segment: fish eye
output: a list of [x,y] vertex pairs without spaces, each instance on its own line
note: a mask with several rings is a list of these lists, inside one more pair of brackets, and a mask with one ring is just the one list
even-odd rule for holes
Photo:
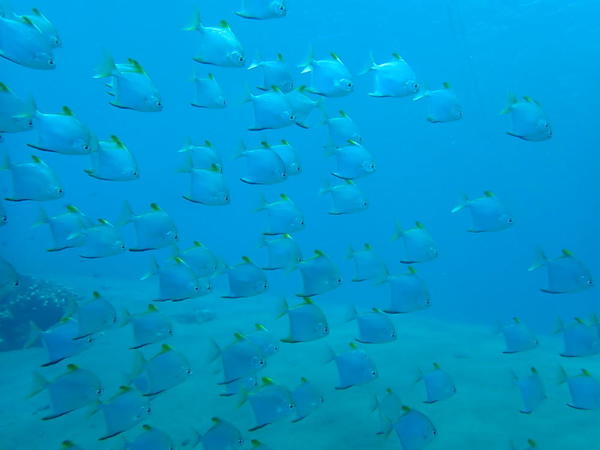
[[30,119],[27,124],[29,127],[33,127],[33,121]]
[[243,445],[244,444],[244,440],[242,439],[238,439],[237,443],[240,445]]
[[191,369],[187,369],[186,372],[187,374],[191,374],[192,372],[192,370]]
[[594,284],[593,281],[594,280],[588,279],[586,282],[586,283],[588,286],[592,286]]
[[90,146],[87,144],[86,143],[83,147],[83,149],[87,151],[88,150],[90,149]]
[[374,370],[372,370],[371,373],[372,376],[377,376],[377,372]]
[[363,204],[363,206],[366,206],[364,207],[368,206],[368,202],[366,201],[364,201]]
[[295,408],[295,404],[294,403],[290,403],[289,406],[290,409],[294,409]]
[[329,331],[328,327],[324,327],[323,330],[323,332],[327,334]]
[[151,407],[148,407],[146,410],[146,411],[148,414],[151,413]]
[[54,65],[54,61],[53,59],[49,59],[48,62],[49,65],[52,66]]
[[513,219],[512,218],[508,218],[507,221],[510,225],[511,224],[513,223]]
[[103,390],[104,389],[100,388],[96,390],[96,393],[99,395],[101,395],[103,391]]
[[63,194],[63,192],[64,192],[62,188],[58,188],[57,191],[58,193]]
[[259,361],[259,365],[264,366],[265,363],[264,360],[260,359]]
[[121,249],[125,249],[126,248],[124,244],[121,244],[120,248],[121,246]]

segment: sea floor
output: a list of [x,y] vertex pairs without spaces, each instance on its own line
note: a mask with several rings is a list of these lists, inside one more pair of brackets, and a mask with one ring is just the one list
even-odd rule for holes
[[[439,435],[427,449],[438,450],[470,449],[507,450],[515,442],[517,449],[527,448],[527,438],[535,439],[540,449],[592,449],[591,443],[600,441],[600,412],[575,410],[565,405],[569,399],[567,386],[557,383],[559,364],[572,374],[584,367],[600,377],[600,357],[564,359],[558,356],[561,346],[560,336],[540,336],[541,346],[527,353],[502,355],[503,339],[487,325],[477,326],[445,322],[422,313],[394,316],[399,338],[394,343],[362,346],[376,362],[380,377],[369,384],[342,391],[336,391],[337,373],[335,365],[324,363],[329,347],[342,351],[355,336],[357,324],[344,322],[345,307],[320,303],[328,315],[332,332],[328,338],[309,343],[281,344],[280,352],[270,358],[262,374],[293,389],[303,376],[316,383],[323,391],[325,403],[313,414],[299,423],[279,422],[254,432],[245,431],[255,425],[248,404],[239,406],[239,397],[221,398],[219,363],[208,363],[210,338],[224,345],[232,341],[233,332],[249,332],[258,321],[282,338],[287,335],[287,320],[275,318],[277,299],[265,296],[251,299],[228,301],[205,298],[159,305],[161,311],[170,314],[184,313],[198,307],[213,309],[217,319],[204,323],[176,323],[175,335],[167,342],[176,350],[184,353],[192,363],[193,372],[187,382],[154,398],[151,414],[146,422],[169,433],[178,444],[191,438],[194,429],[203,432],[211,425],[210,418],[216,416],[229,420],[241,429],[247,441],[258,439],[276,450],[400,449],[400,443],[394,434],[386,438],[375,434],[381,428],[378,414],[371,411],[374,396],[391,386],[404,403],[427,414],[436,426]],[[99,336],[91,349],[55,367],[41,369],[45,354],[42,348],[0,353],[0,450],[58,450],[62,441],[68,438],[86,449],[117,449],[123,446],[123,437],[97,441],[104,431],[101,414],[91,415],[84,409],[50,421],[41,421],[47,400],[46,392],[29,399],[33,372],[38,371],[50,378],[63,372],[68,361],[96,372],[103,381],[106,396],[110,396],[125,381],[133,363],[131,330],[127,326],[109,330]],[[424,404],[425,392],[423,383],[415,383],[419,368],[427,369],[436,361],[454,378],[458,394],[447,400],[433,404]],[[510,371],[523,373],[535,365],[545,382],[548,399],[531,415],[520,414],[521,400]],[[135,312],[144,310],[150,293],[146,284],[104,280],[103,293],[120,307]],[[83,279],[68,284],[85,292],[92,281]],[[131,439],[141,431],[139,426],[124,435]],[[144,351],[148,357],[158,351],[156,345]]]

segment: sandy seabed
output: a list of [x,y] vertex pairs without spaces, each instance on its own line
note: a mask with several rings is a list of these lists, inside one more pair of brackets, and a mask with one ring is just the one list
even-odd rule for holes
[[[255,425],[249,405],[238,406],[239,398],[218,396],[224,389],[216,384],[222,379],[219,363],[208,363],[210,337],[223,345],[231,343],[233,331],[250,332],[256,322],[264,323],[278,338],[287,336],[287,319],[275,319],[277,298],[262,296],[250,299],[224,301],[211,297],[157,305],[166,314],[184,313],[195,308],[211,308],[217,319],[204,323],[175,323],[175,335],[167,342],[176,350],[185,354],[192,363],[193,373],[186,382],[156,397],[152,403],[152,413],[145,422],[169,433],[178,444],[190,437],[193,429],[203,432],[211,425],[210,418],[216,416],[229,420],[241,429],[247,441],[258,439],[276,450],[400,449],[400,444],[395,434],[387,438],[375,435],[380,428],[379,415],[371,411],[374,396],[391,386],[404,403],[427,414],[436,426],[439,437],[426,448],[434,450],[485,449],[510,449],[513,440],[517,449],[526,448],[527,438],[536,439],[539,449],[592,449],[600,440],[600,411],[581,411],[565,406],[569,399],[567,386],[557,384],[558,367],[562,364],[571,375],[585,367],[600,378],[600,357],[566,359],[558,356],[562,344],[560,336],[540,336],[541,345],[532,351],[510,355],[501,354],[504,340],[489,327],[450,323],[429,317],[426,312],[393,316],[398,332],[397,342],[362,346],[376,362],[380,376],[370,384],[336,392],[337,374],[335,364],[324,364],[328,345],[337,351],[346,349],[356,334],[356,323],[344,323],[345,307],[318,302],[328,316],[332,332],[327,338],[310,343],[282,344],[279,353],[271,357],[261,374],[293,389],[303,375],[319,386],[326,398],[322,407],[300,423],[279,422],[254,432],[245,431]],[[37,370],[49,379],[64,372],[65,364],[72,363],[95,372],[103,381],[106,397],[110,397],[125,380],[133,364],[131,328],[127,326],[109,330],[97,337],[92,348],[52,368],[38,367],[46,360],[43,348],[0,353],[0,450],[58,450],[62,441],[68,438],[86,449],[120,449],[124,442],[120,436],[103,442],[97,440],[104,432],[101,414],[90,415],[85,408],[51,421],[42,421],[43,407],[49,403],[45,391],[29,400],[33,372]],[[424,404],[425,392],[423,384],[414,382],[419,368],[430,369],[432,362],[437,362],[454,378],[458,394],[447,400],[433,404]],[[548,399],[531,415],[520,414],[521,399],[510,372],[524,373],[535,365],[545,382]],[[145,310],[152,288],[149,284],[103,280],[103,293],[119,307],[138,312]],[[82,279],[65,283],[85,293],[96,280]],[[156,344],[144,350],[146,357],[155,354],[160,347]],[[124,434],[128,438],[134,438],[142,429],[138,426]]]

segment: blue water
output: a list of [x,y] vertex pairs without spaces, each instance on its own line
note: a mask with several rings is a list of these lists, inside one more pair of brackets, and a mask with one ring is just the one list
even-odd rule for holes
[[[539,292],[545,281],[543,272],[527,272],[538,246],[554,257],[563,247],[571,250],[596,274],[600,272],[598,176],[600,169],[597,80],[600,73],[597,51],[600,5],[593,1],[523,0],[423,0],[351,2],[306,0],[289,2],[289,14],[281,20],[253,21],[234,16],[238,1],[118,2],[58,2],[39,0],[34,4],[13,1],[19,11],[38,6],[59,30],[65,46],[56,51],[57,70],[35,71],[1,59],[0,79],[19,96],[33,95],[42,112],[57,112],[66,104],[101,140],[116,134],[133,151],[140,165],[141,179],[117,184],[90,179],[84,172],[89,158],[36,152],[25,146],[35,132],[5,135],[0,150],[18,163],[37,153],[56,170],[65,189],[65,198],[44,205],[49,213],[58,213],[65,204],[75,204],[89,216],[118,220],[124,198],[140,213],[155,201],[176,220],[183,247],[199,239],[232,265],[243,255],[265,262],[265,252],[256,245],[266,218],[254,211],[261,191],[270,199],[285,191],[305,213],[307,227],[295,236],[307,256],[314,248],[326,251],[342,269],[344,285],[319,299],[324,302],[370,306],[373,299],[387,296],[387,287],[352,283],[352,263],[345,258],[348,246],[371,242],[396,274],[404,271],[397,252],[401,243],[390,241],[396,220],[409,227],[417,220],[424,223],[440,247],[440,258],[417,267],[431,289],[433,306],[423,314],[452,322],[491,325],[517,315],[542,334],[551,332],[557,317],[587,316],[596,310],[597,288],[571,295],[551,296]],[[252,124],[252,106],[243,102],[248,88],[261,83],[261,71],[203,66],[192,61],[197,36],[182,30],[198,7],[207,26],[227,18],[251,60],[257,52],[270,59],[280,52],[293,65],[303,62],[311,46],[320,59],[334,50],[355,76],[355,90],[350,96],[325,100],[330,115],[343,108],[360,127],[365,145],[376,156],[377,172],[357,182],[371,200],[368,211],[345,216],[328,216],[328,198],[317,195],[334,164],[322,149],[328,139],[318,111],[311,116],[309,130],[294,127],[256,133],[247,131]],[[43,277],[94,277],[99,285],[140,278],[150,268],[150,255],[126,253],[103,260],[81,260],[76,251],[46,253],[50,238],[47,227],[31,228],[39,207],[34,202],[7,204],[9,223],[0,230],[0,253],[22,273]],[[357,75],[367,65],[370,51],[382,63],[395,51],[406,59],[426,86],[435,87],[448,80],[464,105],[464,120],[443,124],[426,122],[426,104],[409,99],[371,99],[372,75]],[[130,56],[140,61],[162,94],[165,110],[152,115],[110,107],[101,80],[92,79],[94,68],[107,50],[120,62]],[[196,142],[211,140],[222,156],[233,202],[224,208],[191,204],[180,197],[187,190],[188,176],[177,172],[181,159],[177,152],[189,136]],[[241,140],[253,146],[263,140],[288,139],[300,152],[305,172],[275,186],[249,186],[238,181],[244,165],[233,158]],[[552,140],[528,143],[506,135],[508,117],[500,115],[509,93],[532,96],[542,104],[555,130]],[[511,209],[516,221],[511,230],[471,235],[469,214],[449,214],[464,193],[476,196],[490,189]],[[216,73],[229,104],[224,110],[201,110],[188,106],[195,92],[190,78],[193,73]],[[269,274],[272,294],[292,296],[301,286],[298,272]],[[0,174],[1,192],[11,190],[7,172]],[[123,230],[129,244],[135,240],[131,225]],[[297,85],[309,83],[309,78],[297,71]],[[221,276],[216,285],[224,290],[227,281]],[[159,259],[170,252],[153,252]]]

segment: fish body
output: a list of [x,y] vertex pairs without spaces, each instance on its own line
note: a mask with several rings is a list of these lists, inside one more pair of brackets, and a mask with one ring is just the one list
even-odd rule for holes
[[220,358],[222,363],[224,375],[224,380],[218,384],[226,385],[238,380],[255,375],[260,370],[264,368],[266,364],[266,358],[260,347],[237,332],[235,335],[235,341],[231,344],[221,349],[215,343],[215,351],[212,359]]
[[332,148],[331,151],[336,160],[336,169],[331,174],[339,178],[346,180],[352,180],[372,174],[376,169],[376,164],[373,156],[364,146],[357,142],[353,141],[349,141],[345,146],[341,147]]
[[447,399],[453,396],[456,392],[456,388],[452,379],[448,373],[440,368],[441,367],[435,362],[432,370],[422,374],[420,378],[423,380],[426,390],[427,398],[424,403],[433,403]]
[[227,67],[242,67],[246,64],[245,53],[243,47],[227,22],[223,19],[217,26],[211,27],[202,24],[200,16],[197,11],[191,25],[185,28],[189,31],[197,31],[200,38],[197,52],[193,59],[199,63]]
[[198,108],[217,109],[226,108],[226,101],[221,87],[212,73],[209,73],[206,78],[198,78],[195,74],[192,80],[195,86],[195,95],[194,99],[191,103],[191,105]]
[[189,194],[184,195],[183,198],[191,202],[211,206],[221,206],[230,204],[230,193],[228,185],[220,166],[213,164],[209,169],[198,169],[190,166],[183,171],[190,174],[190,187]]
[[304,66],[302,73],[311,73],[311,83],[308,89],[311,93],[327,97],[341,97],[349,94],[353,92],[354,88],[353,78],[349,71],[337,54],[331,52],[330,59],[316,60],[312,54],[309,56],[308,60]]
[[55,58],[53,52],[53,47],[47,37],[31,19],[25,16],[10,16],[4,15],[0,17],[0,56],[15,63],[29,68],[41,70],[52,70],[56,68]]
[[249,94],[249,99],[252,103],[254,114],[254,125],[248,130],[253,131],[259,131],[271,129],[277,129],[282,128],[296,124],[296,118],[286,95],[278,88],[275,87],[273,89],[257,95]]
[[339,287],[343,281],[338,267],[325,253],[320,250],[315,250],[313,257],[303,260],[298,266],[303,282],[303,292],[296,295],[300,297],[309,297],[326,293]]
[[222,297],[231,299],[255,296],[264,293],[268,288],[268,281],[264,272],[247,257],[243,257],[241,263],[229,268],[227,273],[229,285],[229,294]]
[[62,186],[55,173],[45,162],[35,155],[32,155],[32,162],[21,163],[13,164],[7,157],[2,168],[10,171],[12,178],[13,192],[11,196],[5,198],[6,200],[15,202],[28,201],[46,201],[55,200],[63,197],[64,193]]
[[283,234],[271,239],[267,239],[263,236],[260,242],[260,246],[267,248],[268,262],[266,266],[261,269],[265,270],[284,270],[291,271],[296,269],[298,265],[302,260],[302,254],[298,244],[290,234]]
[[98,408],[102,413],[105,424],[105,434],[98,440],[106,440],[127,431],[144,420],[151,413],[150,400],[138,391],[128,386],[121,386],[119,392],[113,397],[105,403],[101,403]]
[[439,252],[438,247],[430,234],[421,222],[416,222],[415,227],[408,229],[403,229],[400,224],[396,224],[396,232],[392,239],[402,239],[405,250],[405,258],[399,262],[406,264],[410,264],[426,262],[437,258]]
[[169,317],[159,312],[157,308],[151,304],[145,312],[135,315],[130,315],[125,322],[130,324],[133,332],[133,345],[129,348],[138,349],[165,340],[173,335],[173,325]]
[[95,259],[118,255],[127,250],[121,234],[120,230],[105,219],[98,219],[97,223],[84,229],[79,233],[72,234],[68,240],[78,240],[83,239],[84,242],[80,256],[86,259]]
[[[84,245],[84,241],[82,232],[87,227],[92,226],[92,221],[76,207],[72,205],[68,205],[64,213],[53,216],[48,216],[44,210],[40,209],[36,225],[48,224],[51,232],[53,243],[52,247],[48,249],[50,253]],[[78,235],[78,238],[70,238],[74,235]]]
[[246,165],[246,173],[239,179],[247,184],[263,185],[280,183],[287,180],[287,176],[286,165],[278,153],[274,151],[268,146],[263,146],[253,149],[247,149],[243,148],[238,157],[244,158]]
[[455,213],[467,208],[471,213],[473,228],[467,231],[475,233],[501,231],[507,229],[513,225],[514,221],[512,216],[503,205],[491,191],[486,191],[483,196],[472,200],[465,196],[462,203],[455,207],[451,212]]
[[355,269],[355,275],[352,281],[355,282],[360,282],[370,280],[377,282],[384,282],[388,277],[389,273],[386,265],[382,258],[377,254],[369,243],[365,243],[361,249],[355,250],[350,246],[347,257],[353,261]]
[[301,230],[305,227],[304,219],[304,215],[291,198],[284,194],[281,194],[279,199],[269,203],[263,196],[257,211],[266,211],[268,218],[268,223],[267,230],[262,232],[265,235],[272,235],[291,234]]
[[516,377],[516,383],[519,389],[522,398],[523,408],[519,411],[524,414],[530,414],[535,411],[546,398],[545,388],[541,378],[536,368],[532,367],[528,375],[521,377]]
[[256,425],[248,430],[254,431],[290,416],[294,413],[295,405],[292,394],[289,389],[281,385],[276,384],[269,378],[263,377],[263,383],[254,391],[248,393],[245,398],[249,403],[254,414]]
[[287,0],[242,0],[242,5],[240,10],[235,12],[238,16],[249,19],[261,20],[281,18],[287,15]]
[[98,146],[98,141],[95,135],[91,132],[89,128],[80,121],[69,108],[65,106],[60,114],[49,114],[36,111],[33,117],[33,126],[37,134],[37,142],[28,144],[32,148],[44,151],[72,155],[86,155],[97,150]]
[[294,82],[292,73],[282,54],[277,54],[277,58],[274,60],[263,60],[258,57],[252,62],[248,68],[250,70],[259,68],[262,69],[263,77],[263,85],[257,88],[266,91],[270,90],[274,87],[276,87],[285,93],[289,93],[294,88]]
[[384,309],[384,313],[393,314],[408,313],[425,309],[431,305],[431,297],[426,283],[422,278],[418,276],[415,270],[410,265],[407,273],[394,276],[389,276],[387,280],[390,287],[390,302],[388,307]]
[[100,141],[96,150],[90,154],[92,168],[84,170],[90,177],[106,181],[131,181],[139,179],[139,170],[137,162],[133,154],[122,142],[119,138],[113,135],[110,140]]
[[309,298],[304,298],[303,303],[290,308],[285,300],[282,301],[279,310],[278,317],[288,315],[289,325],[289,336],[280,340],[283,342],[292,343],[307,342],[323,338],[329,334],[329,327],[327,317],[318,305]]
[[0,82],[0,133],[14,133],[30,131],[33,127],[33,121],[36,111],[36,106],[34,100],[24,100],[16,96],[5,84]]
[[390,61],[384,63],[378,64],[371,58],[371,62],[368,70],[374,73],[374,90],[368,94],[373,97],[404,97],[416,94],[419,89],[419,83],[417,82],[416,75],[411,67],[400,55],[395,53]]
[[119,222],[121,226],[132,222],[136,230],[137,240],[137,246],[128,251],[139,252],[158,249],[175,244],[178,240],[178,233],[176,225],[171,217],[155,203],[150,204],[150,211],[136,215],[128,202],[125,202]]
[[543,141],[550,139],[553,133],[551,125],[541,105],[530,97],[523,97],[521,100],[514,96],[510,96],[508,106],[501,112],[504,114],[510,114],[512,125],[511,129],[506,134],[523,140],[536,142]]
[[204,434],[201,439],[204,450],[241,450],[244,444],[244,440],[241,433],[238,428],[228,421],[215,417],[211,419],[213,424]]
[[319,408],[324,402],[324,398],[320,390],[315,384],[305,378],[302,378],[300,383],[292,392],[292,398],[295,405],[296,418],[291,422],[297,422],[307,417]]
[[125,446],[125,450],[174,450],[174,444],[172,438],[165,432],[149,425],[143,425],[143,431],[139,434],[138,434],[134,440],[126,442]]
[[547,273],[547,287],[541,289],[542,292],[552,294],[561,294],[582,292],[593,287],[594,287],[594,280],[589,270],[584,263],[575,257],[571,251],[563,249],[561,255],[554,259],[550,259],[540,250],[538,254],[537,260],[529,269],[529,272],[545,266]]
[[192,371],[188,359],[181,353],[173,350],[170,346],[163,344],[159,353],[147,360],[143,356],[141,352],[137,352],[137,357],[131,378],[132,384],[145,396],[152,396],[157,395],[182,383],[187,380]]
[[319,194],[329,194],[331,198],[332,206],[328,212],[331,215],[343,215],[357,213],[365,210],[369,207],[369,203],[365,195],[355,182],[349,179],[345,179],[344,182],[336,184],[325,183],[321,189]]
[[517,318],[515,316],[511,322],[501,327],[502,334],[504,335],[505,345],[505,349],[502,353],[515,353],[530,350],[538,346],[538,340],[531,330]]
[[449,83],[444,83],[442,89],[434,90],[426,90],[416,95],[412,100],[426,99],[428,102],[428,113],[427,120],[432,123],[440,123],[456,121],[462,119],[463,115],[463,110],[458,98]]
[[335,361],[338,370],[339,380],[339,385],[335,387],[338,390],[344,390],[354,386],[362,385],[372,381],[378,377],[378,372],[373,362],[366,352],[360,349],[354,344],[350,344],[351,348],[344,352],[336,354],[332,352],[331,360]]

